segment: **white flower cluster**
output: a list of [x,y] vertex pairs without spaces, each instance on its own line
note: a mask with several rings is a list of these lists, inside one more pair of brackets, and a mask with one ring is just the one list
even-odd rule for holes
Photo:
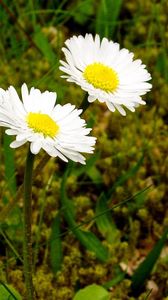
[[[22,99],[20,99],[14,87],[10,86],[8,90],[0,89],[0,126],[6,127],[6,133],[9,135],[15,135],[16,139],[11,143],[11,147],[15,148],[19,147],[27,142],[30,142],[30,149],[33,154],[37,154],[42,148],[52,157],[59,157],[66,162],[70,159],[76,162],[85,163],[85,157],[80,153],[93,153],[96,138],[88,135],[92,129],[86,127],[86,123],[80,116],[82,110],[75,109],[75,106],[69,103],[62,106],[56,103],[56,94],[48,91],[42,93],[39,89],[31,88],[29,93],[26,83],[21,88]],[[126,114],[123,106],[127,107],[130,111],[135,111],[135,107],[146,102],[140,97],[151,89],[151,84],[146,82],[152,78],[147,71],[146,66],[142,64],[141,60],[133,60],[133,54],[126,49],[120,49],[119,43],[115,43],[104,38],[100,42],[100,38],[97,34],[94,39],[90,33],[84,36],[74,36],[65,42],[66,48],[62,48],[66,58],[66,62],[61,61],[62,66],[59,68],[68,75],[61,76],[69,81],[80,85],[82,89],[88,92],[88,101],[92,102],[97,99],[101,102],[105,102],[110,110],[114,112],[116,108],[122,115]]]

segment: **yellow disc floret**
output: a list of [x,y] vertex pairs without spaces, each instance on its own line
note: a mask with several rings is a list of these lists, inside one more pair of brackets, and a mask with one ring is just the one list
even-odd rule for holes
[[59,131],[59,127],[55,121],[49,116],[46,114],[38,113],[34,113],[30,112],[27,116],[27,123],[29,127],[33,129],[34,132],[38,133],[42,133],[45,137],[48,136],[52,138],[54,138],[58,132]]
[[99,62],[94,62],[96,63],[89,64],[85,69],[83,75],[86,81],[93,85],[96,89],[97,88],[101,89],[107,92],[113,92],[117,89],[119,82],[118,76],[116,72],[111,68]]

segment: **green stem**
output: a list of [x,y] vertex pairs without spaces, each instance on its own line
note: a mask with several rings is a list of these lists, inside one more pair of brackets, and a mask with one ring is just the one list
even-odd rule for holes
[[34,295],[32,277],[32,250],[31,229],[32,209],[31,205],[32,185],[32,178],[33,170],[34,156],[29,149],[28,151],[25,170],[24,181],[24,210],[23,208],[24,214],[24,235],[23,248],[24,268],[24,273],[26,286],[27,294],[27,300],[32,300],[34,299]]
[[88,100],[88,94],[86,93],[82,102],[79,108],[80,110],[81,108],[83,110],[82,115],[88,107],[89,107],[90,103]]

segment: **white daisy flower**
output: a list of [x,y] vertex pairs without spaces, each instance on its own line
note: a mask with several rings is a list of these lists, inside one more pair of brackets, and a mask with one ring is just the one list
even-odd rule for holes
[[136,107],[140,104],[145,104],[141,97],[143,95],[151,89],[152,85],[146,81],[151,80],[151,76],[147,71],[145,66],[140,59],[133,60],[134,54],[125,49],[120,49],[120,45],[111,41],[104,37],[101,42],[99,35],[95,35],[95,40],[91,34],[86,34],[85,37],[81,36],[74,36],[66,41],[65,44],[67,48],[62,49],[65,55],[67,62],[61,61],[62,66],[59,68],[68,75],[62,77],[66,78],[68,82],[73,82],[79,85],[84,90],[88,92],[88,101],[92,102],[97,99],[101,102],[105,102],[110,110],[114,112],[116,108],[122,115],[126,115],[126,113],[123,106],[134,112]]
[[58,104],[55,106],[56,98],[56,93],[47,91],[43,93],[38,89],[31,88],[29,94],[27,85],[23,84],[21,89],[22,101],[20,99],[14,87],[10,86],[7,92],[0,88],[0,126],[7,127],[6,133],[9,135],[16,135],[16,140],[12,142],[10,146],[14,148],[20,147],[28,141],[30,142],[30,149],[33,154],[37,154],[43,148],[51,157],[59,157],[67,163],[68,159],[85,164],[85,160],[84,156],[80,154],[80,152],[93,153],[96,137],[86,136],[90,133],[91,129],[86,127],[85,121],[79,117],[82,111],[82,110],[75,109],[75,106],[68,103],[62,106]]

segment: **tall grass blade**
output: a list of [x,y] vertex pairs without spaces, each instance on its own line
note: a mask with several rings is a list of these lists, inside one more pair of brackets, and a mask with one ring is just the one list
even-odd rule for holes
[[157,69],[160,73],[165,79],[168,83],[168,69],[167,71],[168,67],[167,56],[165,49],[163,48],[161,52],[159,54],[157,60],[156,67]]
[[71,209],[69,209],[69,200],[66,194],[66,183],[70,168],[67,168],[67,170],[64,174],[64,176],[62,180],[61,189],[61,199],[62,207],[64,210],[64,216],[66,221],[69,226],[70,229],[79,240],[84,247],[88,250],[94,252],[97,258],[102,261],[106,262],[108,258],[108,250],[103,246],[101,242],[93,233],[88,231],[84,231],[78,228],[78,227],[75,220],[74,215]]
[[55,218],[53,222],[51,230],[50,243],[50,261],[53,273],[57,273],[61,268],[62,261],[63,257],[62,250],[62,244],[60,232],[60,215],[58,214]]
[[150,296],[152,292],[152,288],[151,291],[150,289],[146,296],[144,300],[145,300],[149,299],[149,295]]
[[[98,228],[98,229],[101,233],[106,239],[109,243],[112,243],[116,241],[118,237],[119,232],[111,216],[110,211],[108,211],[107,201],[105,197],[104,193],[102,193],[97,202],[96,209],[96,215],[100,215],[99,218],[96,218],[96,224]],[[107,211],[106,214],[100,214],[105,211]]]
[[[141,190],[135,194],[130,197],[111,207],[101,212],[90,219],[86,221],[84,221],[78,224],[76,224],[74,228],[72,228],[68,229],[61,234],[62,237],[69,233],[71,231],[72,233],[74,229],[75,230],[81,228],[82,226],[94,221],[95,220],[105,214],[109,212],[122,205],[127,204],[131,201],[136,201],[137,196],[138,196],[143,193],[147,191],[152,185],[150,185],[145,188]],[[68,208],[68,203],[70,202],[72,202],[67,199],[67,203],[66,208]]]
[[103,286],[104,288],[109,289],[115,286],[121,282],[122,281],[123,281],[126,275],[126,273],[122,271],[120,271],[119,274],[116,275],[113,279],[109,281],[104,283]]
[[159,241],[157,242],[153,248],[149,253],[145,259],[139,266],[136,270],[132,277],[132,286],[131,286],[133,294],[137,296],[141,291],[153,268],[156,262],[160,255],[162,249],[168,237],[168,229],[166,229],[163,234]]
[[34,35],[33,40],[36,45],[40,50],[46,58],[50,63],[52,65],[56,63],[57,62],[57,58],[47,38],[44,34],[39,26],[36,26],[35,32]]
[[97,33],[103,38],[104,36],[109,38],[113,38],[116,28],[117,22],[121,8],[122,4],[122,0],[101,0],[98,10],[96,20],[96,33]]
[[23,263],[23,259],[22,258],[15,247],[14,246],[7,235],[6,234],[1,228],[0,226],[0,234],[4,239],[5,242],[12,251],[16,257],[16,258],[20,260],[21,263]]

